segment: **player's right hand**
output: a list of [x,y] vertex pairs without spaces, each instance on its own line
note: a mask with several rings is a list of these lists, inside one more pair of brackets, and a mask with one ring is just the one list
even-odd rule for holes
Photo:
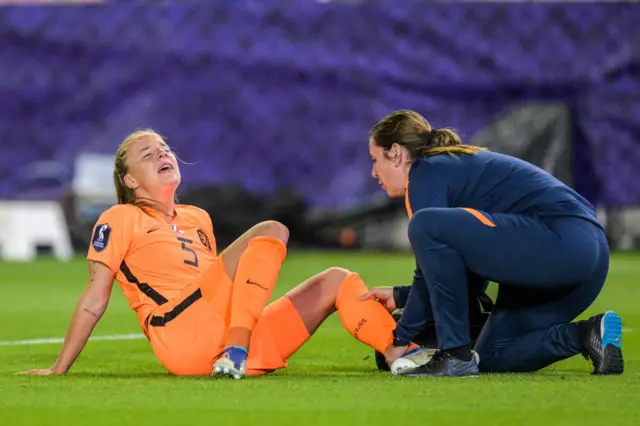
[[382,304],[389,312],[394,312],[397,308],[393,293],[393,287],[377,287],[358,297],[360,301],[371,300],[375,300]]
[[50,375],[63,374],[54,372],[52,369],[33,369],[35,370],[24,371],[26,372],[15,373],[18,375]]

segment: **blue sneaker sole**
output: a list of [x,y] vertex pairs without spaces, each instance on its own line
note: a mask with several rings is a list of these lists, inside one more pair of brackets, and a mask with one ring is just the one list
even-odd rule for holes
[[624,361],[622,353],[622,319],[618,314],[612,311],[607,311],[601,319],[601,337],[604,356],[600,367],[595,370],[593,374],[599,375],[622,374],[624,370]]
[[601,321],[601,336],[603,349],[610,345],[621,349],[622,345],[622,319],[618,314],[612,311],[607,311],[604,315]]

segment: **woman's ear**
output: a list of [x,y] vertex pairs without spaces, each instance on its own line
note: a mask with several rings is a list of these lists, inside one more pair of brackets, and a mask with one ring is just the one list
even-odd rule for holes
[[123,181],[123,182],[129,189],[134,190],[138,188],[139,186],[134,178],[133,178],[128,174],[124,176]]
[[405,150],[403,150],[401,146],[397,143],[393,143],[389,151],[389,157],[393,162],[395,166],[402,166],[405,162],[404,155],[403,155]]

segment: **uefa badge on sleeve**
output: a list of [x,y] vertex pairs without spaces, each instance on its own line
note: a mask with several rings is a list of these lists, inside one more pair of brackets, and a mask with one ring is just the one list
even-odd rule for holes
[[111,231],[111,228],[106,224],[101,224],[96,226],[92,240],[92,246],[96,252],[100,252],[104,250],[108,245]]

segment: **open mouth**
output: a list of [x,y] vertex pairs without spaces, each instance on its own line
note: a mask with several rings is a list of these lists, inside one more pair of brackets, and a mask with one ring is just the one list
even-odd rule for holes
[[173,166],[170,164],[164,164],[158,169],[158,173],[160,173],[169,172],[173,170]]

